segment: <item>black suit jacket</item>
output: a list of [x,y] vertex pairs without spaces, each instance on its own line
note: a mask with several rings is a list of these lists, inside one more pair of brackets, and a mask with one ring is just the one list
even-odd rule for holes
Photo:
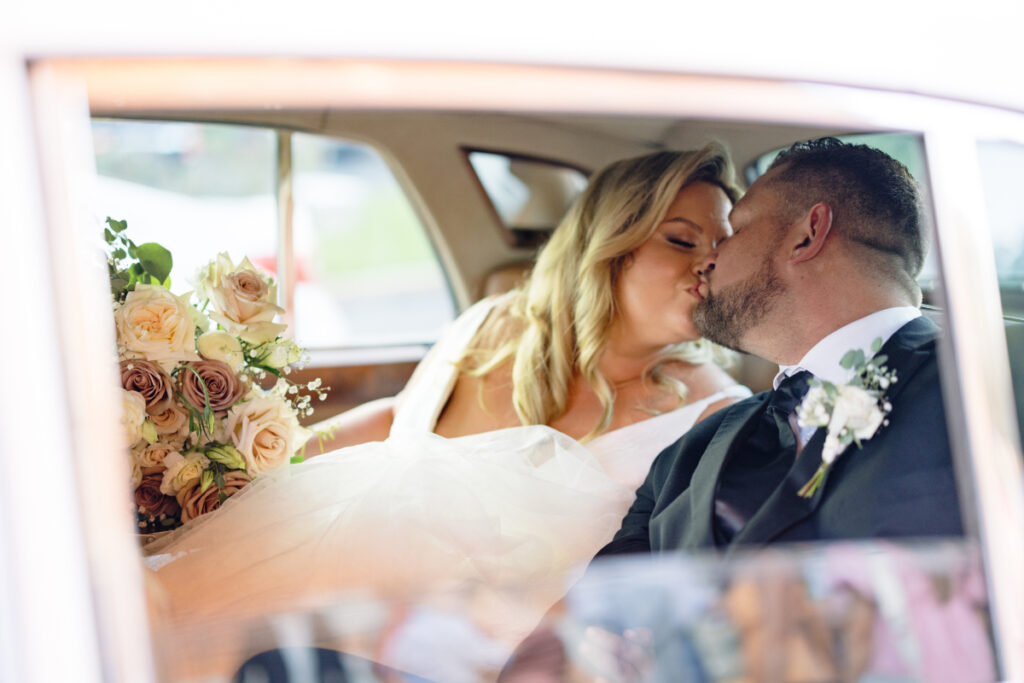
[[[921,316],[899,329],[879,352],[888,356],[886,366],[897,371],[897,381],[886,394],[892,405],[889,422],[859,449],[853,444],[830,466],[826,480],[811,499],[798,497],[797,491],[811,478],[820,463],[825,429],[818,429],[804,447],[787,476],[732,541],[730,547],[813,540],[890,537],[958,536],[963,533],[934,347],[939,333],[935,325]],[[741,446],[766,407],[771,392],[764,392],[717,412],[696,425],[686,435],[659,454],[616,536],[598,555],[713,547],[714,492],[724,465],[737,446]]]

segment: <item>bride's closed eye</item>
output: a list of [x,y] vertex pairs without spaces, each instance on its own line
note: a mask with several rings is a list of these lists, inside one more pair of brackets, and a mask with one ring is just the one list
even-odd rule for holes
[[676,238],[668,237],[667,240],[670,243],[674,245],[686,248],[695,248],[696,244],[687,240]]

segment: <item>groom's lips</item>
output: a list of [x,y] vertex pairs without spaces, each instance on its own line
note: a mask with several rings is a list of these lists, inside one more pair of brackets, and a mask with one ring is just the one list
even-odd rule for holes
[[695,293],[699,299],[703,300],[707,297],[708,293],[708,283],[701,281],[694,289]]

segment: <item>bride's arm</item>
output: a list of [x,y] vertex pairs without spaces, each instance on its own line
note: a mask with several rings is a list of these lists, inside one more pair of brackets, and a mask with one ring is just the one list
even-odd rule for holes
[[393,420],[396,397],[386,397],[362,404],[347,411],[311,426],[316,433],[307,443],[304,457],[308,458],[326,452],[353,445],[373,441],[384,441],[388,436]]

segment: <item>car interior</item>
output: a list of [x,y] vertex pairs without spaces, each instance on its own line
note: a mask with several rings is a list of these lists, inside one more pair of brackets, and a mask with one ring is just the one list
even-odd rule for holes
[[[675,118],[435,111],[317,111],[133,112],[131,119],[103,110],[93,112],[93,134],[103,205],[94,207],[99,221],[106,215],[128,220],[131,232],[167,243],[185,222],[195,222],[227,244],[238,244],[242,234],[256,232],[257,226],[214,225],[203,216],[202,202],[211,204],[210,217],[216,216],[217,189],[188,187],[208,175],[224,177],[246,156],[265,173],[254,189],[225,187],[223,195],[262,194],[265,212],[259,255],[249,257],[276,275],[288,302],[294,302],[298,342],[310,350],[310,375],[321,376],[333,390],[314,418],[322,419],[369,400],[399,392],[423,352],[452,317],[478,299],[513,288],[528,271],[534,255],[585,183],[589,173],[614,160],[660,149],[687,149],[718,139],[730,149],[741,185],[747,185],[764,169],[762,157],[797,140],[862,131]],[[357,269],[324,255],[331,235],[345,231],[344,221],[361,221],[345,203],[357,201],[359,176],[391,175],[391,199],[405,204],[404,213],[381,211],[359,228],[396,247],[417,238],[434,269],[432,286],[442,301],[423,305],[445,310],[420,324],[396,311],[391,328],[376,335],[330,337],[320,316],[315,325],[303,302],[335,296],[333,308],[368,305],[352,298],[353,289],[387,290],[400,275],[368,277],[342,295],[336,295],[346,278],[330,269],[371,270],[373,253]],[[775,370],[761,359],[743,356],[730,370],[738,380],[757,390],[768,388]],[[252,139],[232,138],[231,132],[262,133],[263,159],[252,155]],[[136,198],[135,190],[147,184],[164,192],[159,202]],[[327,293],[303,293],[313,284],[334,281]],[[160,177],[143,178],[145,165],[165,168]],[[272,202],[292,207],[291,215],[274,216]],[[400,263],[382,263],[377,271],[400,273]],[[176,221],[168,216],[183,205],[191,205]],[[373,318],[379,322],[382,310],[372,305]],[[356,249],[380,249],[363,241]],[[395,222],[412,226],[395,233]]]
[[[317,422],[373,399],[397,394],[444,327],[478,299],[510,290],[526,277],[536,254],[594,170],[615,160],[656,150],[696,148],[712,140],[723,141],[733,158],[738,182],[746,187],[766,169],[774,152],[800,140],[830,135],[868,142],[898,157],[925,184],[922,139],[902,132],[664,116],[385,109],[131,110],[99,107],[92,111],[92,139],[98,186],[93,208],[97,225],[107,216],[127,221],[136,241],[157,240],[172,249],[176,260],[175,289],[187,287],[189,268],[219,249],[230,250],[236,260],[245,255],[275,277],[292,332],[308,353],[309,364],[295,379],[321,378],[332,389],[307,422]],[[206,667],[236,670],[240,662],[214,660],[282,644],[280,624],[251,626],[242,645],[236,626],[227,622],[170,633],[177,647],[207,647],[208,661],[195,654],[196,676]],[[777,367],[761,359],[743,355],[727,370],[754,391],[769,389]],[[938,269],[932,257],[921,276],[926,314],[944,323]],[[1013,363],[1019,415],[1024,419],[1024,363]],[[1008,339],[1013,350],[1024,344],[1023,324],[1008,319]],[[256,681],[280,662],[246,662]],[[187,247],[199,241],[203,250],[193,258]],[[177,672],[188,681],[188,668]]]

